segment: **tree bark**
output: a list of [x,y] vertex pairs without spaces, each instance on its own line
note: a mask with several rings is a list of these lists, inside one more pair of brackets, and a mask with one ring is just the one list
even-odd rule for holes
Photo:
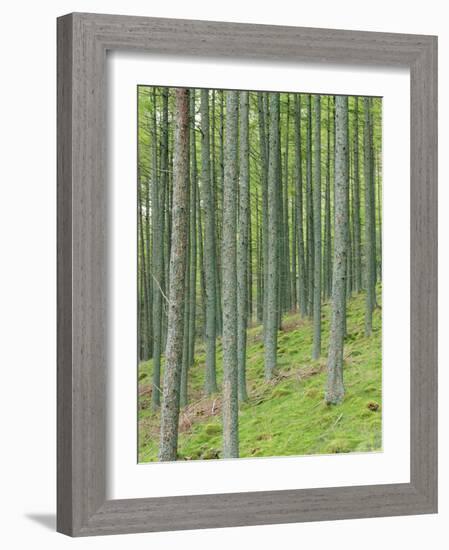
[[366,290],[365,303],[365,332],[366,336],[370,336],[372,332],[372,314],[374,307],[374,283],[373,240],[373,229],[372,225],[373,221],[372,214],[372,193],[371,156],[370,105],[369,98],[363,97],[364,111],[364,175],[365,197],[365,260],[366,264],[365,269],[366,276],[365,285]]
[[291,284],[290,280],[291,276],[290,269],[290,251],[289,249],[290,237],[288,184],[289,182],[289,138],[290,116],[290,103],[289,94],[287,94],[285,124],[285,145],[283,179],[283,217],[282,221],[283,229],[283,245],[282,252],[283,274],[283,305],[284,311],[289,311],[291,308]]
[[331,99],[328,95],[327,102],[327,157],[326,176],[325,199],[325,205],[324,209],[325,215],[324,231],[323,272],[323,298],[327,300],[331,297],[332,289],[332,238],[331,215],[331,129]]
[[[139,310],[139,325],[140,329],[139,340],[139,349],[142,353],[141,359],[147,361],[149,358],[149,347],[148,314],[149,308],[148,299],[147,272],[145,251],[144,230],[144,221],[142,205],[142,186],[139,177],[138,182],[138,203],[139,225],[139,264],[140,268],[139,272],[140,282],[140,289],[139,296],[141,300]],[[143,296],[143,304],[142,301],[142,294]]]
[[151,239],[152,235],[150,219],[150,200],[151,188],[150,177],[148,177],[145,189],[146,193],[145,202],[145,242],[146,270],[147,274],[145,283],[147,287],[148,302],[146,312],[147,326],[149,342],[149,356],[152,357],[153,353],[153,348],[154,338],[152,321],[153,299],[153,279],[151,276],[151,262],[152,246]]
[[[165,87],[161,89],[162,103],[162,118],[160,142],[160,197],[159,201],[160,217],[160,224],[161,232],[158,243],[162,243],[161,250],[161,274],[160,289],[167,297],[169,292],[169,264],[171,240],[171,227],[172,175],[171,169],[172,165],[172,155],[169,145],[169,89]],[[162,299],[162,306],[161,350],[166,346],[167,327],[167,306],[164,299]]]
[[198,221],[197,234],[198,250],[199,256],[198,261],[198,265],[200,273],[201,306],[202,312],[202,330],[204,339],[206,342],[206,289],[204,267],[204,250],[203,229],[200,194],[199,186],[197,183],[197,215]]
[[260,171],[261,187],[262,209],[262,262],[263,284],[263,302],[262,307],[263,325],[265,330],[266,324],[267,298],[268,253],[268,192],[267,188],[268,172],[268,150],[266,126],[267,122],[266,103],[264,100],[264,93],[258,93],[258,101],[259,143],[261,164]]
[[257,273],[257,306],[256,317],[259,324],[263,323],[263,269],[262,246],[262,230],[260,221],[259,194],[257,186],[255,190],[256,200],[256,251]]
[[379,238],[378,244],[379,256],[379,280],[382,281],[382,196],[381,175],[382,171],[381,162],[381,156],[380,152],[377,148],[375,151],[375,168],[377,191],[377,223]]
[[270,114],[269,159],[268,184],[268,262],[267,285],[267,304],[265,338],[265,376],[267,380],[271,379],[276,368],[277,356],[278,302],[278,190],[280,182],[278,181],[279,173],[279,93],[269,93]]
[[[156,112],[157,107],[156,100],[156,89],[153,89],[152,136],[152,198],[152,231],[153,235],[152,260],[153,296],[153,306],[152,310],[153,320],[153,363],[152,396],[152,406],[153,410],[157,409],[160,405],[161,386],[160,381],[161,377],[160,373],[162,345],[162,309],[163,266],[162,247],[154,244],[162,242],[163,226],[163,220],[161,214],[161,196],[164,182],[158,177],[158,167],[157,148],[158,142]],[[167,154],[166,150],[163,154]]]
[[303,318],[307,315],[307,295],[306,272],[306,268],[304,246],[304,238],[303,203],[303,192],[302,169],[302,151],[301,128],[301,94],[295,94],[295,157],[296,179],[295,183],[296,197],[297,232],[298,264],[298,291],[297,289],[300,313]]
[[374,147],[374,133],[373,110],[373,105],[372,98],[369,98],[369,153],[371,168],[370,167],[371,173],[371,213],[372,241],[372,251],[373,273],[373,284],[372,288],[373,296],[373,309],[377,307],[377,302],[375,290],[377,279],[377,246],[376,223],[376,203],[377,201],[375,189],[375,170]]
[[205,390],[208,395],[217,392],[216,373],[216,283],[215,246],[215,212],[210,169],[210,147],[209,94],[208,89],[201,89],[201,129],[202,137],[201,158],[202,162],[201,181],[202,200],[204,207],[204,221],[205,225],[204,240],[204,264],[206,299],[206,363]]
[[334,188],[335,204],[334,249],[331,321],[329,351],[327,363],[327,384],[325,400],[328,404],[339,404],[344,398],[343,374],[343,359],[344,339],[346,280],[347,256],[347,242],[346,227],[347,223],[348,169],[347,159],[348,149],[347,118],[348,102],[347,96],[336,96],[335,101],[335,181]]
[[240,92],[240,117],[239,122],[240,126],[239,147],[239,204],[237,254],[237,309],[238,315],[237,319],[238,375],[238,391],[240,400],[245,402],[248,398],[246,384],[246,337],[248,313],[248,262],[249,210],[249,138],[248,115],[248,92]]
[[359,155],[359,104],[357,95],[354,99],[354,121],[353,144],[353,170],[354,174],[353,187],[353,230],[354,252],[354,290],[357,294],[362,288],[362,259],[361,236],[360,205],[360,178]]
[[314,172],[313,195],[314,251],[314,281],[313,286],[314,290],[313,307],[313,342],[312,359],[316,360],[320,356],[321,350],[321,263],[322,259],[321,246],[321,101],[319,95],[315,95],[313,103],[313,112],[315,125],[314,130]]
[[175,125],[173,172],[172,235],[169,276],[170,282],[167,341],[165,355],[163,399],[161,410],[161,423],[159,461],[165,461],[176,460],[178,435],[180,378],[183,346],[184,318],[184,293],[186,266],[188,207],[189,161],[189,91],[184,88],[177,88],[175,92]]
[[[185,407],[188,403],[188,378],[189,344],[189,323],[190,315],[189,311],[190,305],[190,274],[191,266],[189,261],[186,261],[186,266],[184,290],[184,322],[183,339],[182,362],[180,393],[180,407]],[[189,215],[187,221],[187,247],[186,254],[187,260],[190,256],[190,238]],[[188,196],[187,203],[189,206],[190,200],[190,196]]]
[[195,343],[196,335],[196,292],[197,270],[197,218],[196,214],[197,210],[197,168],[196,145],[195,112],[195,91],[193,88],[190,92],[190,154],[191,170],[190,174],[191,178],[190,193],[190,262],[191,266],[190,275],[190,296],[189,319],[189,356],[188,367],[192,366],[194,362]]
[[226,95],[226,127],[224,159],[225,166],[223,196],[222,272],[223,306],[223,335],[222,339],[223,353],[223,401],[222,405],[223,421],[223,458],[238,458],[238,384],[237,361],[237,303],[236,288],[237,284],[236,275],[236,212],[237,166],[238,118],[238,92],[228,91]]
[[311,95],[307,94],[307,145],[306,168],[307,172],[306,176],[306,197],[307,229],[307,279],[308,287],[307,291],[308,303],[308,315],[312,318],[313,312],[314,286],[314,238],[313,231],[314,227],[313,218],[313,200],[312,167],[312,118]]

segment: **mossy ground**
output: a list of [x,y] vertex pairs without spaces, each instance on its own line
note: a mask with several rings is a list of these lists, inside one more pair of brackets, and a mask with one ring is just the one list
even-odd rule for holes
[[[322,358],[316,361],[310,360],[312,345],[312,323],[293,313],[283,318],[283,327],[278,336],[278,368],[275,379],[268,383],[264,381],[263,346],[261,326],[250,328],[248,332],[247,361],[248,401],[239,406],[239,437],[240,457],[261,457],[379,451],[382,445],[381,368],[381,308],[375,310],[373,320],[373,335],[367,339],[364,334],[364,294],[349,299],[347,314],[347,336],[345,340],[344,369],[345,400],[340,406],[327,406],[323,401],[326,378],[326,358],[328,346],[330,304],[323,304],[322,335]],[[195,363],[189,371],[189,405],[181,410],[178,452],[181,460],[220,458],[221,454],[221,394],[206,398],[203,393],[205,357],[203,344],[199,342],[196,348]],[[151,380],[152,362],[140,363],[139,372],[139,462],[157,461],[159,425],[159,414],[151,411]],[[217,375],[220,384],[222,375],[221,342],[217,344]],[[377,298],[380,304],[380,288]]]

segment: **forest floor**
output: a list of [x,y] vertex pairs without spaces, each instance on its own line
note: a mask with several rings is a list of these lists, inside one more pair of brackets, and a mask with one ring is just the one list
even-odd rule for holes
[[[345,400],[340,406],[327,406],[323,400],[326,381],[326,362],[330,317],[330,304],[323,304],[322,335],[322,357],[314,362],[310,359],[312,347],[312,322],[295,314],[285,316],[278,337],[278,369],[275,378],[269,382],[264,382],[264,351],[261,325],[248,329],[247,358],[247,380],[249,400],[239,406],[239,437],[240,457],[260,457],[378,451],[382,449],[381,362],[381,308],[376,308],[373,318],[373,335],[368,338],[364,336],[364,293],[349,299],[347,313],[347,336],[345,340],[344,369]],[[203,343],[197,342],[194,364],[189,371],[189,405],[180,411],[178,456],[180,460],[207,459],[220,458],[222,443],[221,394],[206,398],[203,393],[205,357]],[[151,412],[151,380],[152,362],[148,361],[139,365],[139,462],[157,461],[159,438],[159,413]],[[221,344],[217,342],[217,375],[219,385],[222,377]],[[377,290],[379,304],[381,299],[380,286]]]

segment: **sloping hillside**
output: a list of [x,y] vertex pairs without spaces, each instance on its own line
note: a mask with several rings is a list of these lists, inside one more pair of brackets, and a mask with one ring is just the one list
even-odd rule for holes
[[[296,314],[285,317],[278,339],[278,372],[274,380],[266,384],[263,374],[263,346],[261,326],[250,328],[248,332],[247,373],[249,401],[240,405],[239,417],[240,457],[259,457],[372,451],[381,450],[381,309],[376,309],[373,318],[373,334],[369,339],[364,337],[364,295],[359,295],[349,300],[348,309],[344,375],[346,394],[343,405],[332,407],[326,406],[323,400],[326,377],[325,371],[328,340],[330,304],[323,305],[323,335],[322,358],[316,361],[310,360],[312,344],[312,326],[310,321],[301,319]],[[208,399],[203,395],[205,355],[202,343],[198,343],[193,366],[189,373],[189,405],[180,411],[179,459],[187,460],[220,458],[221,453],[221,409],[220,394]],[[151,360],[139,366],[139,462],[157,461],[159,427],[159,413],[151,413]],[[217,347],[218,382],[221,380],[221,343]],[[380,304],[380,288],[377,298]]]

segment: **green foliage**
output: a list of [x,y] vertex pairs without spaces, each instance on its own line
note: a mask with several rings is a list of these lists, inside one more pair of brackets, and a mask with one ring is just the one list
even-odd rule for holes
[[[323,357],[316,361],[309,360],[313,334],[312,323],[294,314],[283,317],[283,329],[278,336],[278,367],[273,380],[264,382],[263,347],[261,326],[248,330],[247,361],[247,376],[249,401],[240,405],[239,418],[240,457],[259,457],[380,451],[382,447],[381,342],[381,309],[375,309],[373,316],[373,335],[367,339],[364,335],[364,295],[360,294],[349,300],[344,357],[344,377],[346,393],[343,404],[336,406],[327,406],[323,400],[326,377],[326,361]],[[220,458],[222,445],[221,426],[221,394],[205,398],[203,394],[205,363],[204,345],[198,342],[194,365],[189,372],[189,392],[192,402],[181,410],[178,458],[186,460]],[[159,414],[151,412],[151,377],[152,363],[148,361],[139,365],[139,462],[157,461],[159,438]],[[322,311],[322,337],[323,351],[328,349],[330,304],[324,304]],[[222,371],[221,341],[217,341],[217,366],[218,384],[221,385]],[[380,305],[380,286],[377,290]]]

